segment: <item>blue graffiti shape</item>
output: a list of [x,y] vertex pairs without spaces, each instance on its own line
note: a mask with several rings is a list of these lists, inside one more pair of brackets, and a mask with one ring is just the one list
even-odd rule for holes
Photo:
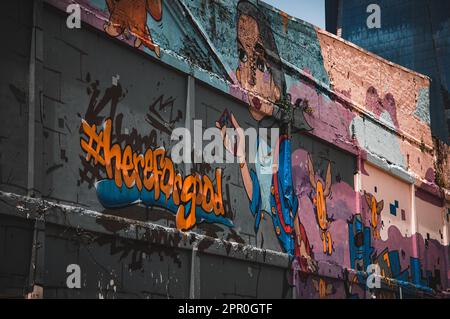
[[[123,208],[135,205],[141,204],[151,208],[152,206],[166,209],[176,215],[178,211],[178,205],[175,204],[171,195],[170,198],[166,198],[165,194],[161,192],[158,199],[155,199],[155,195],[154,190],[149,191],[144,188],[140,192],[136,186],[129,188],[124,185],[119,189],[114,180],[101,180],[96,185],[97,195],[100,202],[106,209],[114,209]],[[229,219],[223,216],[218,216],[213,213],[212,214],[203,210],[201,206],[197,206],[195,211],[197,224],[202,222],[223,224],[228,227],[234,227],[233,222]],[[191,208],[191,201],[185,204],[185,211],[189,212]]]
[[292,178],[291,151],[291,143],[287,136],[281,136],[279,142],[278,165],[278,169],[276,173],[272,174],[272,182],[270,188],[270,209],[262,200],[263,196],[260,181],[262,177],[253,170],[250,172],[253,186],[253,192],[250,204],[250,210],[255,219],[255,232],[258,232],[263,210],[270,210],[269,215],[271,216],[275,232],[282,247],[285,252],[292,256],[294,255],[295,245],[293,236],[294,230],[294,219],[297,213],[298,207],[298,198],[294,194]]
[[350,262],[351,268],[360,271],[366,271],[367,267],[371,264],[371,257],[375,249],[371,245],[371,232],[370,227],[365,227],[363,224],[361,215],[358,214],[353,216],[351,221],[348,223],[349,233]]
[[[351,268],[360,272],[364,272],[370,264],[375,263],[380,267],[381,275],[388,278],[395,279],[400,286],[407,288],[414,284],[413,289],[420,289],[426,292],[433,292],[430,287],[431,283],[437,286],[440,281],[440,272],[436,270],[434,275],[431,271],[426,271],[424,279],[421,262],[418,258],[410,257],[410,266],[402,270],[399,251],[395,250],[384,249],[379,255],[371,245],[371,228],[364,226],[361,215],[357,214],[348,222],[350,258],[350,264]],[[359,283],[366,282],[363,274],[358,272],[357,277]],[[350,294],[347,297],[352,298],[357,296]],[[351,282],[349,284],[351,289]]]

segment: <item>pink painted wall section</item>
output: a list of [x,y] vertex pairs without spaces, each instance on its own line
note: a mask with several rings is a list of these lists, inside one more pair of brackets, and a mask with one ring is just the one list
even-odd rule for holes
[[344,106],[341,102],[333,100],[317,91],[315,87],[309,84],[302,82],[298,82],[291,87],[289,91],[294,101],[298,99],[308,100],[309,104],[310,112],[304,114],[307,121],[315,130],[311,133],[315,136],[353,154],[358,154],[358,148],[353,139],[350,129],[351,124],[355,116],[353,112]]
[[[419,195],[415,197],[417,218],[418,230],[417,238],[420,258],[425,269],[433,273],[438,272],[444,284],[446,279],[448,286],[450,264],[448,258],[448,252],[449,248],[445,232],[447,232],[448,226],[446,219],[446,208],[438,203],[432,203],[430,200]],[[420,193],[417,191],[416,195]]]
[[445,207],[440,206],[436,206],[436,205],[419,197],[416,197],[416,210],[418,222],[418,231],[423,237],[427,237],[428,233],[430,238],[444,244]]
[[359,116],[372,119],[374,124],[363,123],[362,119],[358,118],[352,123],[358,144],[365,151],[377,157],[388,160],[391,164],[410,172],[413,177],[423,181],[434,182],[433,167],[433,144],[429,122],[429,78],[391,63],[339,38],[324,31],[318,30],[318,37],[321,44],[324,65],[329,77],[330,85],[334,91],[350,100],[355,111]]
[[[380,237],[384,240],[388,240],[389,229],[393,227],[397,228],[403,235],[409,237],[412,235],[411,226],[411,186],[405,182],[398,179],[369,164],[365,164],[365,168],[367,175],[362,174],[362,192],[370,195],[374,197],[377,203],[382,202],[383,207],[379,218],[377,218],[377,228],[380,227]],[[372,217],[365,197],[362,199],[364,216],[367,224],[371,224]]]
[[366,174],[362,175],[361,182],[363,195],[361,201],[364,224],[370,227],[372,236],[372,244],[378,255],[385,251],[398,251],[400,247],[404,254],[405,258],[399,258],[401,269],[406,269],[409,267],[410,257],[418,257],[413,248],[412,219],[411,185],[394,177],[371,165],[366,163],[365,168]]
[[[415,188],[410,184],[390,175],[368,163],[365,163],[365,173],[361,178],[362,190],[361,208],[363,224],[371,228],[371,242],[375,252],[373,259],[386,254],[387,256],[393,253],[397,255],[401,272],[409,268],[409,275],[411,279],[417,278],[417,285],[421,281],[439,285],[445,287],[448,283],[448,244],[447,239],[448,225],[446,221],[444,201],[423,190]],[[413,225],[417,225],[417,231],[413,230]],[[414,208],[416,213],[415,221],[413,212]],[[394,260],[391,255],[390,263]],[[415,190],[415,195],[411,193]]]
[[429,78],[391,63],[341,39],[336,39],[333,35],[319,30],[318,34],[321,44],[325,67],[328,73],[331,84],[336,91],[348,95],[353,101],[378,117],[385,111],[389,113],[395,126],[407,134],[419,140],[423,137],[425,143],[431,146],[431,131],[428,124],[421,119],[415,114],[422,90],[429,88]]

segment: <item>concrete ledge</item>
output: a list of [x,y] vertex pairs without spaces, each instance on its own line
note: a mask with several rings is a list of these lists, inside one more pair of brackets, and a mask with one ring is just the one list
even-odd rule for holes
[[[147,222],[137,221],[115,216],[106,215],[101,213],[83,208],[25,196],[0,191],[0,214],[33,220],[41,220],[47,223],[97,233],[121,237],[128,239],[148,242],[155,245],[162,245],[170,247],[191,250],[196,246],[200,253],[215,255],[283,268],[289,268],[291,259],[287,254],[270,250],[261,249],[250,245],[246,245],[214,238],[193,232],[182,232],[176,229],[162,226]],[[118,232],[112,232],[103,227],[99,220],[120,226]]]
[[[345,274],[354,276],[359,275],[367,279],[367,273],[343,268],[339,265],[322,262],[317,263],[318,272],[305,272],[300,269],[297,262],[292,263],[292,257],[284,253],[257,248],[253,246],[217,239],[192,232],[182,232],[176,229],[165,227],[147,222],[137,221],[119,217],[106,215],[92,210],[35,198],[0,191],[0,215],[4,215],[31,220],[39,220],[52,224],[79,230],[115,236],[131,240],[144,241],[150,244],[188,250],[196,250],[201,254],[215,255],[248,262],[286,269],[308,276],[323,277],[345,282],[346,278]],[[382,278],[382,289],[394,290],[399,288],[411,290],[416,294],[431,297],[440,297],[432,289],[418,286],[408,282],[403,282],[388,278]],[[113,233],[103,227],[99,220],[112,224],[116,223],[119,230]]]

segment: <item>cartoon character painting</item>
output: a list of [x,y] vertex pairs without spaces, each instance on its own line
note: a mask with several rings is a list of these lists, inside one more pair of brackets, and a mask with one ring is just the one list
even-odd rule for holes
[[320,179],[316,180],[316,176],[313,164],[310,156],[308,156],[308,165],[309,177],[311,185],[312,185],[314,194],[311,194],[313,204],[317,222],[321,233],[321,237],[323,245],[323,253],[328,255],[332,255],[333,249],[333,243],[331,235],[329,228],[332,222],[333,222],[333,218],[328,216],[326,200],[331,194],[332,177],[331,176],[331,167],[330,162],[327,167],[325,182],[325,186]]
[[[305,230],[299,219],[298,208],[298,199],[293,189],[291,154],[291,143],[290,136],[283,131],[274,149],[270,149],[269,142],[260,136],[257,145],[258,150],[255,161],[255,171],[249,168],[245,151],[245,138],[235,117],[231,114],[231,125],[236,131],[238,148],[234,148],[230,138],[227,134],[227,126],[219,121],[215,124],[221,131],[225,146],[228,151],[237,157],[240,164],[240,170],[246,193],[250,202],[250,210],[255,219],[255,232],[258,232],[261,220],[265,214],[272,219],[274,230],[284,251],[293,256],[301,256],[300,260],[301,268],[314,268],[313,255]],[[254,5],[247,1],[240,1],[237,10],[237,40],[239,60],[239,65],[236,71],[236,76],[238,83],[248,94],[248,106],[251,116],[259,123],[266,117],[274,114],[274,104],[282,103],[286,98],[286,84],[281,61],[272,31],[263,13]],[[268,152],[260,152],[262,147]]]
[[156,21],[160,21],[162,17],[162,0],[106,0],[107,5],[110,15],[109,20],[104,27],[106,33],[113,37],[117,37],[125,33],[129,33],[135,37],[134,45],[137,49],[143,44],[160,58],[160,47],[154,43],[149,29],[147,25],[147,12]]
[[370,224],[371,224],[374,239],[381,239],[380,232],[380,228],[382,227],[381,222],[381,214],[384,207],[384,201],[377,202],[376,198],[372,195],[367,193],[365,193],[365,198],[368,206],[370,210],[371,218]]

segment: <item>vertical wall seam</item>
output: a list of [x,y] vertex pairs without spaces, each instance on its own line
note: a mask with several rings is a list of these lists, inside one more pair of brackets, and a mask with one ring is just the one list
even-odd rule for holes
[[[42,75],[37,66],[37,61],[43,62],[43,47],[44,37],[41,29],[43,10],[43,4],[42,0],[34,0],[32,5],[33,9],[32,18],[29,69],[28,98],[28,147],[27,162],[27,195],[30,197],[36,197],[36,172],[35,168],[36,154],[36,103],[42,103]],[[45,219],[36,219],[34,224],[33,235],[31,246],[31,255],[29,267],[28,289],[32,292],[31,298],[43,298],[43,291],[45,271]]]
[[33,1],[33,20],[31,30],[31,44],[30,49],[29,72],[28,102],[28,133],[27,176],[27,195],[33,197],[34,195],[34,173],[35,151],[35,121],[36,87],[36,41],[37,19],[37,12],[39,4],[39,1]]
[[418,223],[416,207],[415,185],[416,184],[411,184],[410,188],[411,202],[411,234],[413,250],[413,255],[418,258],[420,257],[419,255],[418,234]]
[[[185,127],[188,131],[192,133],[193,129],[194,129],[193,118],[195,115],[195,85],[196,87],[195,79],[193,76],[189,75],[187,79],[187,95],[186,108],[185,123]],[[193,165],[189,163],[185,163],[185,170],[188,175]],[[192,135],[191,133],[191,137],[192,139]],[[188,155],[191,156],[191,154]]]
[[190,284],[189,298],[192,299],[199,299],[200,297],[200,258],[198,254],[198,244],[196,243],[195,242],[192,248],[191,263]]

